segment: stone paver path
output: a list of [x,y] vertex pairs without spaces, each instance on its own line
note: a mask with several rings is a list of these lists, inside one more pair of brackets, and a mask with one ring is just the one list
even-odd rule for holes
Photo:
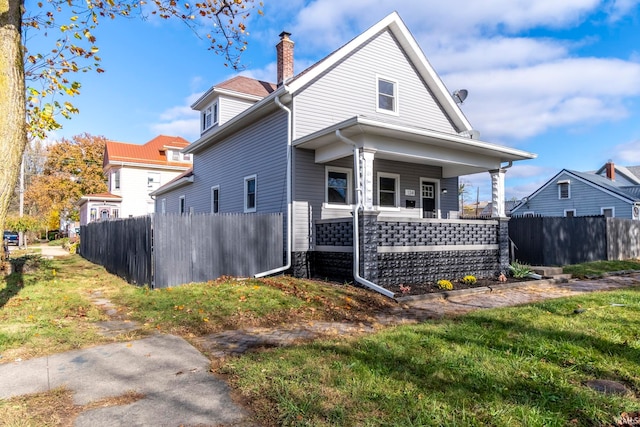
[[431,319],[464,314],[474,310],[519,305],[543,300],[576,295],[590,292],[611,290],[640,284],[640,272],[620,276],[610,276],[602,279],[573,281],[566,283],[555,283],[551,281],[530,282],[517,286],[512,285],[498,286],[485,292],[468,292],[452,293],[446,298],[429,298],[401,302],[397,308],[375,314],[376,321],[372,323],[328,322],[312,322],[294,325],[278,329],[254,328],[226,331],[196,338],[194,343],[212,357],[221,357],[237,355],[253,349],[289,345],[322,337],[329,336],[355,335],[374,332],[384,326],[418,323]]

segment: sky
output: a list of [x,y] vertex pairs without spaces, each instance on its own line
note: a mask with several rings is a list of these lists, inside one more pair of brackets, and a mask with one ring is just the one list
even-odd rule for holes
[[[622,166],[640,165],[640,0],[406,0],[398,3],[385,0],[264,0],[263,16],[254,11],[247,22],[249,47],[242,57],[243,75],[272,82],[276,80],[275,49],[281,30],[289,31],[295,44],[295,73],[318,61],[390,13],[397,11],[450,92],[464,88],[470,92],[461,108],[483,141],[509,146],[537,154],[537,159],[517,162],[506,172],[505,193],[508,200],[528,196],[562,169],[585,171],[596,170],[610,160]],[[63,120],[64,127],[49,136],[52,140],[87,132],[113,140],[142,144],[159,134],[178,135],[194,142],[199,135],[199,115],[189,107],[205,90],[237,74],[183,23],[152,19],[122,19],[102,23],[94,32],[105,72],[80,74],[81,95],[72,101],[81,112],[70,120]],[[489,173],[461,177],[472,199],[491,200]],[[32,40],[34,47],[43,40]]]

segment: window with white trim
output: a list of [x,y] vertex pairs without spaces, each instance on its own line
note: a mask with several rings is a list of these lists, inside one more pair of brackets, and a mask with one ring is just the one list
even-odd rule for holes
[[564,217],[570,218],[574,218],[576,215],[576,210],[574,209],[564,210]]
[[399,207],[399,188],[400,176],[397,174],[378,172],[378,203],[380,207]]
[[214,186],[212,187],[211,188],[211,213],[219,213],[219,203],[220,187],[218,186]]
[[257,200],[257,175],[252,175],[244,178],[244,212],[256,212]]
[[185,214],[186,212],[186,200],[184,195],[179,197],[179,211],[178,209],[179,214]]
[[192,155],[189,153],[185,153],[183,154],[182,155],[182,160],[185,161],[191,161]]
[[217,101],[203,110],[201,114],[202,128],[202,132],[206,131],[213,126],[218,123],[218,106]]
[[604,207],[602,208],[601,209],[601,215],[602,215],[608,218],[612,218],[615,217],[615,208],[613,207]]
[[558,181],[557,186],[558,184],[558,198],[561,199],[570,199],[570,181],[568,180],[564,180],[562,181]]
[[113,208],[111,212],[111,217],[114,218],[119,218],[119,209],[115,208]]
[[111,190],[119,190],[120,188],[120,169],[115,169],[111,174]]
[[352,171],[351,169],[335,167],[326,167],[325,172],[326,173],[325,198],[326,203],[330,204],[347,205],[351,203],[351,180]]
[[164,199],[161,199],[161,212],[162,214],[166,213],[166,198],[162,198]]
[[396,81],[379,77],[377,79],[377,111],[381,112],[398,114],[398,96],[397,92],[398,84]]

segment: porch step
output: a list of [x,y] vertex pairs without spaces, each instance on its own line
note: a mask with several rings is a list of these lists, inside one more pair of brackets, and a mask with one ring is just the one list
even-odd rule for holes
[[532,269],[532,271],[544,277],[551,277],[557,275],[562,275],[563,271],[562,267],[558,267],[538,266],[534,266],[530,268]]

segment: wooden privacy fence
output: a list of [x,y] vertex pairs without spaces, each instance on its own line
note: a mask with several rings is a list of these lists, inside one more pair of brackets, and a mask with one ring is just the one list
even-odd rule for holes
[[282,213],[270,214],[249,214],[193,215],[157,214],[147,217],[113,220],[89,224],[81,228],[80,254],[94,263],[103,265],[107,270],[124,278],[131,283],[159,288],[214,279],[224,275],[246,277],[281,266],[283,262],[283,228]]
[[532,265],[559,266],[599,260],[614,260],[631,259],[640,257],[640,223],[629,219],[607,218],[601,216],[568,218],[560,217],[512,217],[509,222],[509,236],[514,246],[513,259]]
[[137,217],[132,218],[91,223],[81,227],[80,236],[80,254],[89,261],[103,266],[110,272],[115,274],[133,284],[148,285],[152,284],[152,217]]

